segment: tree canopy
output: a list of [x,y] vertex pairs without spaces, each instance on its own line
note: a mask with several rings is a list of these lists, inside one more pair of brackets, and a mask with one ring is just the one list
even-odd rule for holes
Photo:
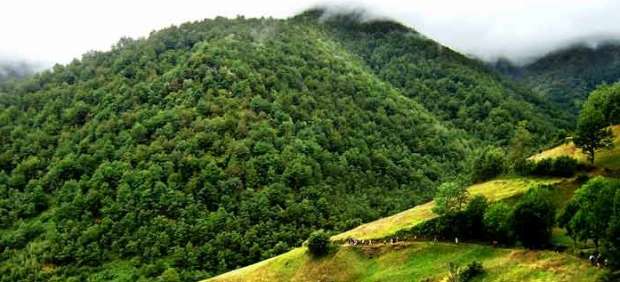
[[[212,19],[173,26],[140,39],[122,38],[109,52],[89,52],[80,59],[19,81],[0,85],[0,281],[73,280],[107,281],[111,280],[148,281],[159,279],[193,281],[265,259],[302,244],[313,230],[341,231],[431,200],[438,184],[465,174],[474,146],[506,146],[514,135],[518,121],[527,120],[527,129],[539,145],[549,142],[559,133],[553,122],[562,120],[545,102],[495,75],[479,63],[452,51],[399,24],[388,21],[370,22],[323,21],[305,14],[289,19]],[[446,211],[464,207],[463,186],[442,188],[447,194]],[[455,199],[447,192],[458,191]]]

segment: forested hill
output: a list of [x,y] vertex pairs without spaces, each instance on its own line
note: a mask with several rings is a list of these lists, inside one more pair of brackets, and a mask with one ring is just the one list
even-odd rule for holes
[[611,84],[620,80],[620,43],[606,43],[594,48],[583,45],[578,45],[551,53],[523,67],[512,66],[504,62],[497,65],[499,70],[522,82],[547,99],[554,102],[567,109],[575,117],[581,105],[586,99],[588,95],[598,85],[604,83]]
[[322,17],[323,10],[317,9],[297,16],[302,19],[319,21],[330,31],[333,39],[340,42],[350,51],[360,57],[369,68],[377,77],[399,89],[402,94],[419,102],[440,119],[454,127],[465,130],[476,138],[502,145],[511,138],[517,121],[528,120],[529,129],[543,134],[539,136],[548,140],[555,136],[544,136],[545,131],[552,135],[555,131],[549,129],[558,127],[563,128],[571,127],[566,112],[551,105],[546,101],[529,90],[501,77],[480,62],[466,57],[425,37],[414,30],[392,21],[386,20],[367,21],[363,12],[334,15],[330,17]]
[[321,22],[313,12],[289,20],[222,18],[189,23],[155,32],[145,39],[121,39],[110,52],[92,52],[75,61],[2,88],[0,104],[0,281],[150,281],[160,276],[189,282],[268,258],[300,244],[313,229],[344,230],[429,200],[441,180],[466,175],[475,144],[505,145],[522,119],[540,144],[551,140],[557,131],[544,105],[528,93],[517,91],[477,63],[451,51],[398,24],[384,21],[355,23],[339,26],[339,21]]

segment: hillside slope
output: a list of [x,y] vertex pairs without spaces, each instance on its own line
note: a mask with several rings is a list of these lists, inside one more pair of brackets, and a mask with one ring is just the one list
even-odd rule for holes
[[[486,245],[441,243],[408,241],[391,244],[381,244],[379,239],[395,235],[398,230],[406,230],[436,216],[431,210],[433,203],[431,202],[401,213],[363,225],[359,227],[331,237],[336,241],[348,238],[374,239],[376,243],[370,246],[352,247],[345,245],[341,246],[336,253],[323,258],[317,259],[309,255],[305,247],[301,247],[279,256],[212,278],[205,281],[310,281],[314,280],[343,281],[441,281],[447,275],[448,263],[457,263],[463,265],[475,260],[481,261],[487,273],[482,277],[483,281],[595,281],[597,276],[601,274],[600,270],[589,266],[587,262],[567,254],[562,254],[550,251],[533,251],[529,250],[496,248]],[[535,185],[540,184],[554,185],[561,190],[573,180],[567,179],[542,179],[513,178],[509,179],[499,179],[471,186],[469,190],[472,195],[483,194],[492,201],[505,200],[522,194]]]
[[[476,63],[451,51],[430,69],[423,66],[433,63],[434,53],[408,65],[426,73],[417,93],[447,96],[466,88],[454,83],[452,77],[466,82],[471,92],[482,96],[458,96],[468,123],[461,126],[438,110],[427,110],[431,100],[412,94],[379,73],[350,40],[341,41],[330,25],[314,20],[239,19],[220,18],[190,23],[156,32],[143,40],[123,39],[108,52],[92,52],[66,66],[57,65],[53,69],[0,89],[0,176],[0,281],[66,280],[89,281],[149,281],[165,275],[188,281],[207,277],[271,257],[300,245],[310,232],[319,228],[342,231],[430,200],[438,183],[465,173],[473,144],[506,145],[518,121],[526,120],[536,139],[545,144],[557,131],[545,109],[527,98],[512,94],[491,74],[477,70]],[[441,46],[408,30],[397,30],[390,42],[405,38],[426,48],[406,50],[398,56],[413,56]],[[363,27],[383,31],[385,22],[363,23]],[[376,38],[364,36],[363,44],[388,44]],[[447,88],[438,87],[433,80],[452,81]],[[392,51],[404,46],[385,45]],[[511,103],[498,104],[504,98]]]
[[[620,145],[620,125],[616,125],[611,127],[614,137],[614,147],[609,149],[603,149],[598,151],[595,155],[594,165],[599,168],[614,170],[619,170],[620,168]],[[532,160],[539,160],[549,158],[554,158],[562,156],[568,156],[576,159],[582,162],[587,162],[587,157],[580,149],[576,147],[572,141],[567,141],[567,142],[539,153],[531,157]]]
[[334,41],[341,43],[346,49],[360,58],[376,76],[396,87],[406,96],[414,99],[447,124],[466,131],[478,139],[494,145],[504,145],[512,136],[519,121],[527,121],[528,129],[533,132],[537,132],[539,142],[543,143],[553,139],[556,133],[555,128],[567,128],[572,126],[566,122],[570,117],[561,109],[555,107],[531,91],[503,78],[490,70],[482,63],[467,57],[437,43],[412,29],[388,20],[367,21],[363,12],[355,12],[326,16],[321,9],[304,13],[297,17],[311,22],[318,17],[321,24],[326,27]]
[[[308,281],[313,280],[356,281],[443,281],[447,274],[449,262],[464,265],[474,260],[481,261],[486,271],[479,281],[595,281],[602,273],[599,269],[591,267],[588,262],[566,253],[517,249],[494,248],[488,245],[468,244],[438,243],[408,240],[394,244],[383,244],[381,239],[393,237],[400,231],[406,230],[436,217],[432,210],[435,202],[432,201],[394,215],[361,225],[348,231],[332,236],[331,241],[341,242],[349,238],[364,240],[374,239],[375,244],[353,247],[346,245],[340,246],[336,253],[323,258],[317,259],[308,254],[306,247],[301,247],[279,256],[212,278],[205,281]],[[468,188],[471,195],[483,195],[491,201],[504,201],[521,195],[531,188],[540,184],[553,186],[555,204],[562,208],[571,197],[578,185],[575,178],[540,178],[514,177],[513,178],[497,179],[473,185]],[[613,126],[615,149],[601,151],[595,162],[595,168],[617,170],[620,158],[620,125]],[[532,156],[533,160],[568,156],[584,160],[582,153],[569,143],[560,145]],[[554,240],[571,242],[561,229],[556,228]],[[602,172],[597,169],[591,173],[596,174]]]

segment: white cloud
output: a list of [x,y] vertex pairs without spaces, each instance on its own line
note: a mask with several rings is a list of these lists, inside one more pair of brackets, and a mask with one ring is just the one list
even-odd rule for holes
[[571,42],[585,39],[596,41],[602,38],[620,38],[620,22],[617,18],[620,13],[620,1],[606,0],[538,0],[493,1],[489,0],[451,1],[446,0],[374,1],[367,0],[353,1],[333,1],[329,2],[312,0],[284,1],[269,0],[257,1],[226,0],[220,1],[208,1],[178,0],[171,1],[147,0],[80,0],[8,0],[0,4],[0,57],[21,58],[49,64],[55,62],[65,63],[89,50],[106,50],[122,36],[138,37],[147,35],[150,31],[192,20],[222,16],[232,17],[243,14],[248,17],[269,16],[280,18],[288,17],[318,3],[335,3],[341,6],[365,6],[374,14],[384,15],[401,21],[443,44],[459,51],[486,59],[504,56],[514,60],[523,60],[533,56],[538,56]]

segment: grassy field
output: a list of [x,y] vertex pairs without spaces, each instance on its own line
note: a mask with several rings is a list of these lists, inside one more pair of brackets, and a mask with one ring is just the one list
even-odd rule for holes
[[[616,125],[611,128],[614,135],[614,147],[611,149],[606,149],[598,151],[595,156],[595,166],[603,168],[614,169],[620,169],[620,158],[618,157],[620,154],[620,125]],[[583,162],[587,162],[586,157],[580,149],[576,148],[572,141],[544,151],[531,157],[532,160],[539,160],[547,158],[553,158],[561,156],[570,156]]]
[[[410,228],[422,222],[437,217],[432,211],[435,202],[430,202],[415,207],[397,214],[387,217],[365,224],[359,226],[353,229],[339,234],[332,237],[332,240],[344,240],[348,238],[367,239],[383,238],[395,234],[397,231]],[[483,195],[491,201],[497,201],[507,199],[523,193],[533,186],[539,184],[554,184],[563,180],[555,178],[507,178],[494,180],[474,185],[468,188],[471,195]]]
[[304,249],[300,248],[253,266],[236,270],[207,281],[224,281],[228,282],[245,281],[423,281],[441,281],[446,277],[449,263],[453,262],[463,266],[475,260],[483,263],[486,273],[476,281],[594,281],[601,271],[589,266],[587,262],[568,255],[564,255],[549,251],[532,251],[517,249],[504,249],[481,245],[419,242],[406,245],[392,245],[355,247],[342,247],[332,255],[319,259],[311,258]]

